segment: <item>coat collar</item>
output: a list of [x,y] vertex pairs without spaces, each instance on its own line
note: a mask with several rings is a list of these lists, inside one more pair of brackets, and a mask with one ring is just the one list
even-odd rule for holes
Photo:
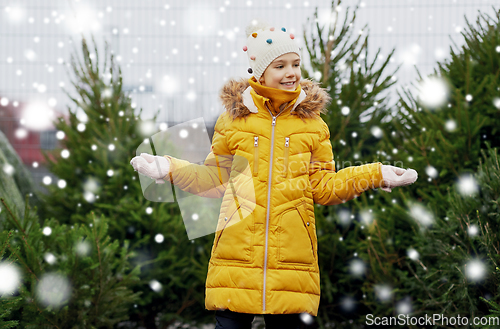
[[[250,112],[254,113],[258,113],[258,105],[260,105],[261,109],[264,105],[265,99],[266,98],[257,94],[256,95],[255,100],[253,96],[252,98],[251,91],[253,90],[251,86],[248,86],[245,90],[243,94],[243,104]],[[291,110],[292,113],[298,105],[306,98],[306,93],[302,89],[301,91],[298,98],[293,107]],[[260,104],[258,104],[254,103],[256,102]]]
[[[238,80],[234,79],[229,80],[222,88],[220,92],[220,98],[226,110],[233,119],[240,118],[244,118],[253,113],[258,113],[259,103],[256,104],[251,94],[252,89],[247,79],[242,78]],[[290,113],[304,119],[317,117],[322,113],[326,113],[326,108],[331,99],[326,90],[320,87],[318,83],[305,79],[300,82],[302,90]]]

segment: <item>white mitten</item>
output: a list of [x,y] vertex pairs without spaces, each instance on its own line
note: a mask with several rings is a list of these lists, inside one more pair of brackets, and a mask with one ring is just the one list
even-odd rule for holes
[[383,180],[386,186],[380,188],[387,192],[391,192],[391,188],[399,186],[404,186],[409,185],[415,182],[418,177],[418,173],[413,169],[409,169],[405,170],[405,169],[389,165],[382,165],[381,171],[382,171]]
[[142,174],[156,180],[156,184],[163,184],[164,182],[163,178],[169,173],[170,169],[170,162],[167,158],[160,156],[155,156],[145,153],[141,153],[140,156],[136,156],[129,162],[133,167],[135,171],[137,171]]

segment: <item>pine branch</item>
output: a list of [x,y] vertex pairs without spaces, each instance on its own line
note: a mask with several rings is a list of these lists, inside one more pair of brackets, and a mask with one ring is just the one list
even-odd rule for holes
[[18,229],[22,231],[25,236],[26,236],[26,233],[22,226],[21,226],[17,220],[16,216],[14,215],[6,203],[4,199],[0,197],[0,201],[2,202],[4,206],[7,210],[13,221],[18,228]]

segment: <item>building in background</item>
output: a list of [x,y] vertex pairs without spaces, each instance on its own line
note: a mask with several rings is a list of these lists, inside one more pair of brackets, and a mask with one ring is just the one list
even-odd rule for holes
[[[42,150],[51,150],[59,146],[56,136],[56,130],[52,125],[47,127],[42,131],[38,131],[29,129],[23,125],[22,113],[28,104],[21,102],[16,102],[0,106],[0,131],[5,135],[25,166],[27,167],[32,174],[35,181],[43,190],[42,179],[47,175],[52,176],[45,167],[45,160],[42,154]],[[6,99],[1,97],[0,99]]]

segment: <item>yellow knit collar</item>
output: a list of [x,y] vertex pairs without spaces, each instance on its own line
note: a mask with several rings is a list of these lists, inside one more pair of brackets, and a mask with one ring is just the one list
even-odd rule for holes
[[298,98],[301,92],[301,87],[299,83],[298,87],[293,91],[284,90],[268,87],[262,85],[253,77],[248,80],[252,88],[251,95],[255,102],[259,104],[261,108],[265,108],[266,102],[273,114],[277,114],[281,111],[280,107],[285,104],[289,107],[294,105]]

